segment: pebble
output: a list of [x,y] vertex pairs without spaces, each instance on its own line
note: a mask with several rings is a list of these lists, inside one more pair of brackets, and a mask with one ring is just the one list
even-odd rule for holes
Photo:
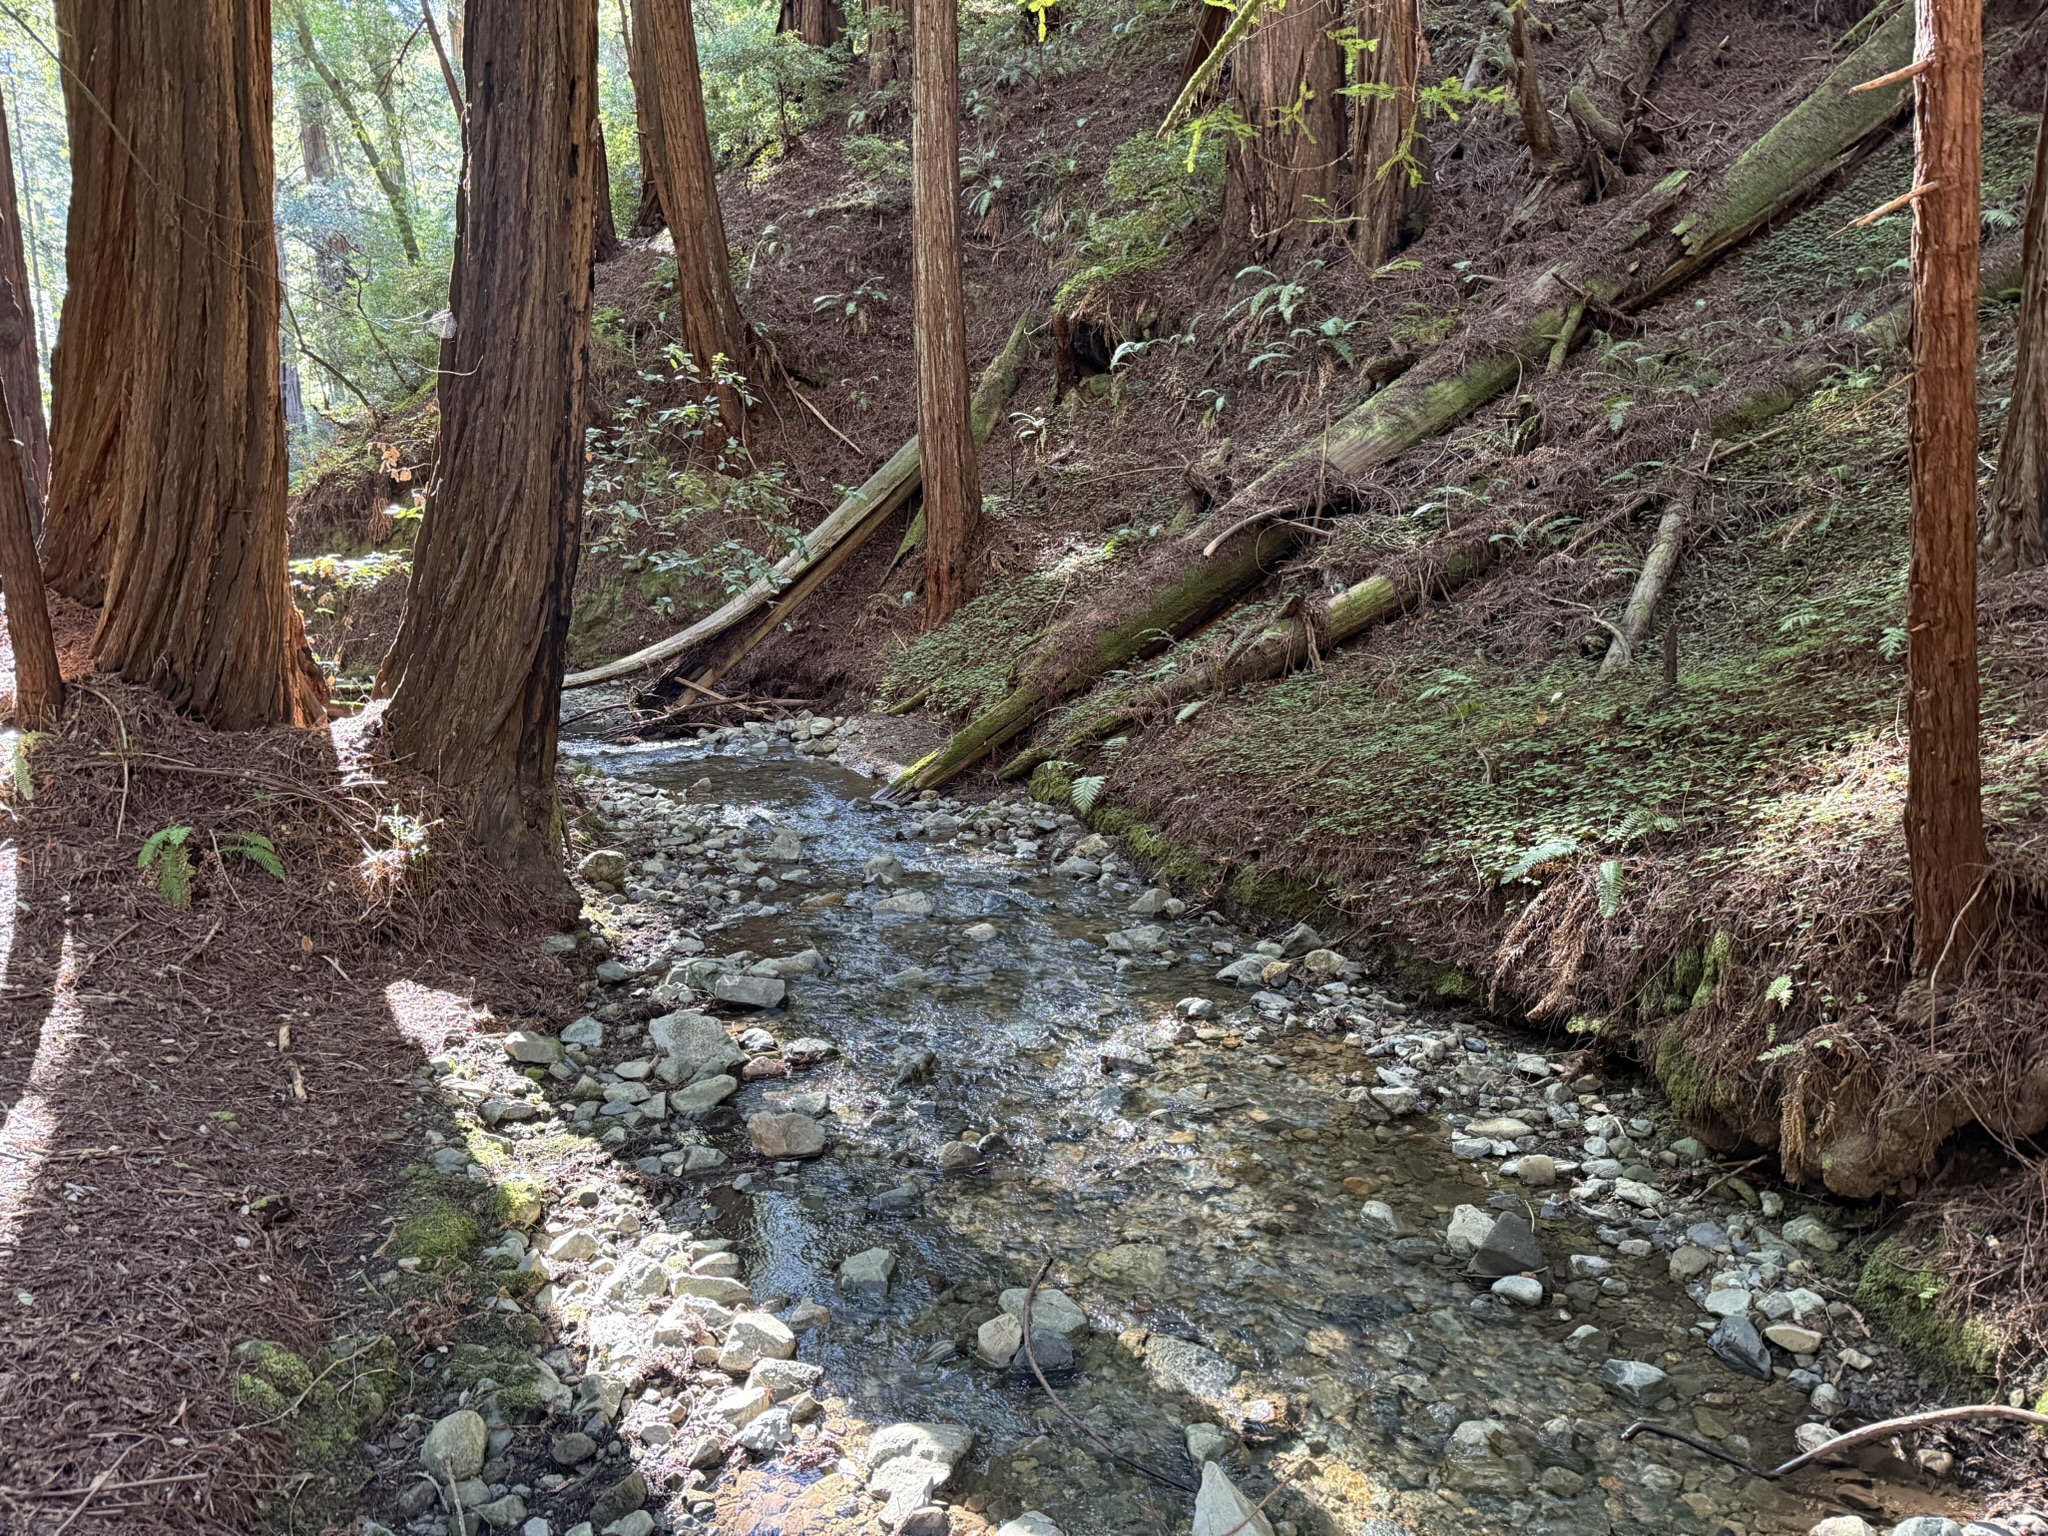
[[1763,1330],[1764,1337],[1772,1343],[1796,1356],[1816,1353],[1823,1342],[1823,1336],[1814,1330],[1795,1324],[1781,1323],[1771,1325]]
[[756,1311],[743,1311],[735,1315],[717,1361],[719,1368],[731,1374],[746,1374],[763,1358],[786,1359],[793,1357],[796,1348],[794,1335],[786,1325],[772,1315]]
[[1203,1464],[1201,1484],[1196,1499],[1192,1536],[1226,1536],[1230,1533],[1247,1536],[1275,1536],[1272,1525],[1252,1501],[1235,1486],[1215,1460]]
[[1769,1351],[1755,1327],[1746,1314],[1725,1316],[1708,1340],[1710,1350],[1732,1369],[1765,1382],[1772,1380],[1772,1360]]
[[564,1049],[562,1041],[555,1037],[528,1031],[514,1031],[504,1036],[502,1044],[506,1055],[512,1060],[523,1064],[549,1066],[564,1060]]
[[960,1425],[915,1422],[894,1424],[877,1431],[869,1442],[866,1482],[869,1492],[883,1496],[882,1520],[892,1528],[914,1511],[929,1504],[934,1493],[947,1482],[958,1462],[968,1454],[974,1439],[972,1430]]
[[983,1322],[977,1331],[977,1357],[985,1363],[999,1368],[1007,1366],[1021,1349],[1023,1338],[1023,1324],[1016,1316],[1005,1313]]
[[1808,1536],[1878,1536],[1877,1532],[1868,1522],[1857,1516],[1845,1515],[1824,1519],[1810,1528]]
[[1889,1536],[1962,1536],[1962,1528],[1958,1522],[1943,1516],[1916,1516],[1900,1522],[1892,1527]]
[[1064,1532],[1046,1515],[1037,1511],[1028,1511],[998,1527],[995,1536],[1065,1536]]
[[1608,1359],[1594,1374],[1594,1379],[1624,1401],[1638,1408],[1649,1407],[1664,1394],[1669,1384],[1669,1377],[1664,1371],[1645,1362]]
[[1532,1308],[1540,1306],[1544,1300],[1545,1292],[1543,1283],[1529,1276],[1517,1274],[1500,1277],[1491,1285],[1491,1292],[1521,1306]]
[[483,1466],[488,1445],[489,1431],[481,1415],[470,1409],[460,1409],[438,1420],[429,1431],[420,1449],[421,1464],[430,1472],[445,1479],[460,1481],[475,1477]]
[[827,1138],[824,1128],[809,1116],[792,1112],[761,1112],[748,1118],[746,1127],[749,1138],[756,1151],[767,1157],[782,1159],[800,1159],[818,1156],[826,1150]]
[[939,1171],[947,1173],[964,1171],[979,1165],[983,1160],[979,1147],[972,1142],[953,1140],[941,1145],[936,1161]]
[[[1071,1339],[1086,1333],[1089,1328],[1088,1315],[1062,1291],[1042,1287],[1031,1299],[1031,1319],[1034,1333],[1051,1332]],[[1028,1288],[1019,1287],[1003,1290],[998,1297],[998,1305],[1005,1314],[1022,1320]]]
[[580,1432],[570,1432],[554,1438],[550,1446],[550,1456],[558,1464],[564,1466],[575,1466],[587,1461],[598,1452],[597,1442],[589,1436]]
[[1468,1204],[1456,1206],[1446,1230],[1446,1244],[1454,1255],[1469,1258],[1492,1233],[1496,1220],[1477,1207]]
[[1154,1334],[1147,1340],[1144,1357],[1145,1367],[1155,1385],[1163,1392],[1205,1400],[1220,1398],[1235,1384],[1240,1373],[1237,1368],[1207,1346],[1168,1335]]
[[1832,1254],[1841,1246],[1840,1236],[1818,1218],[1809,1214],[1797,1217],[1783,1224],[1782,1235],[1787,1242],[1823,1253]]
[[854,1254],[843,1261],[838,1270],[838,1282],[841,1289],[853,1295],[876,1299],[886,1294],[897,1263],[897,1256],[889,1250],[877,1247]]
[[1533,1187],[1549,1187],[1557,1182],[1558,1177],[1556,1161],[1546,1154],[1531,1153],[1521,1157],[1515,1161],[1514,1176],[1523,1184]]

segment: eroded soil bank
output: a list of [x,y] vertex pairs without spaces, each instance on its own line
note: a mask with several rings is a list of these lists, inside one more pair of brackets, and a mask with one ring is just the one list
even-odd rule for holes
[[[1898,1442],[1772,1484],[1668,1439],[1619,1437],[1639,1417],[1769,1467],[1840,1428],[1931,1401],[1873,1310],[1926,1323],[1891,1290],[1862,1288],[1860,1214],[1764,1188],[1755,1169],[1710,1161],[1651,1090],[1463,1011],[1408,999],[1351,959],[1340,936],[1232,919],[1146,876],[1067,808],[1029,801],[878,803],[879,776],[912,751],[900,721],[800,722],[721,732],[689,745],[581,746],[591,930],[544,941],[585,976],[585,1013],[519,1032],[451,1031],[416,1079],[413,1194],[492,1213],[436,1248],[420,1205],[361,1269],[380,1294],[468,1294],[402,1405],[373,1428],[366,1506],[386,1527],[427,1535],[475,1520],[535,1536],[593,1531],[1127,1533],[1231,1530],[1258,1499],[1276,1532],[1797,1533],[1836,1513],[1892,1521],[1984,1511],[2024,1455],[1967,1436]],[[1041,1385],[1019,1346],[1028,1295]]]

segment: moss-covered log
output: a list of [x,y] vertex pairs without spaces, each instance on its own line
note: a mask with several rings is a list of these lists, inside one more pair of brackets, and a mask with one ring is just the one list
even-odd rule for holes
[[1612,215],[1580,243],[1589,252],[1546,270],[1487,317],[1246,487],[1226,512],[1238,516],[1259,508],[1311,504],[1461,420],[1508,389],[1526,370],[1544,364],[1562,336],[1568,315],[1580,299],[1622,314],[1644,308],[1692,278],[1764,223],[1793,206],[1842,165],[1906,106],[1904,84],[1859,93],[1854,87],[1902,68],[1912,55],[1913,25],[1910,11],[1900,10],[1880,25],[1780,120],[1705,188],[1694,190],[1689,173],[1676,172]]
[[1421,603],[1428,595],[1445,593],[1485,573],[1495,563],[1505,542],[1490,525],[1447,535],[1390,570],[1378,572],[1318,605],[1292,606],[1259,631],[1207,663],[1177,674],[1137,697],[1084,722],[1066,734],[1058,746],[1022,753],[998,770],[998,779],[1025,778],[1042,762],[1102,740],[1199,699],[1221,695],[1250,684],[1284,676]]
[[[771,622],[748,632],[752,637],[714,670],[714,676],[728,668],[783,621],[800,585],[805,597],[893,515],[904,508],[922,485],[922,464],[918,438],[914,436],[805,537],[798,549],[778,563],[772,572],[709,615],[676,634],[613,662],[567,676],[562,687],[572,690],[630,678],[688,656],[742,624],[764,606],[773,606]],[[984,372],[975,396],[974,416],[976,432],[982,437],[1013,393],[1026,351],[1032,316],[1021,315],[1005,348]],[[815,582],[806,579],[822,569]]]
[[[1013,740],[1049,709],[1089,687],[1110,672],[1151,656],[1224,611],[1292,554],[1302,539],[1300,530],[1287,526],[1248,529],[1229,539],[1214,557],[1205,557],[1191,540],[1162,548],[1103,599],[1063,622],[1036,648],[1013,692],[954,736],[944,747],[903,771],[894,788],[917,790],[939,787]],[[1124,601],[1133,593],[1148,594],[1132,605]]]

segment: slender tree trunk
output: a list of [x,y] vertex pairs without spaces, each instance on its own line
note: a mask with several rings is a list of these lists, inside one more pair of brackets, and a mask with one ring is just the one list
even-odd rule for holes
[[293,3],[292,12],[299,52],[307,65],[313,69],[348,122],[354,138],[386,200],[407,261],[416,265],[422,257],[410,209],[401,145],[393,143],[390,163],[379,149],[345,85],[335,74],[318,48],[303,3]]
[[387,748],[458,791],[473,836],[492,859],[552,891],[563,886],[554,780],[559,702],[579,538],[596,184],[591,99],[596,90],[596,0],[472,0],[463,63],[471,89],[469,187],[459,218],[453,359],[442,384],[441,446],[400,633],[380,677]]
[[432,0],[421,0],[422,19],[430,40],[458,125],[462,125],[466,120],[466,106],[460,81],[432,9]]
[[2038,565],[2048,558],[2048,464],[2048,104],[2044,107],[2025,231],[2017,362],[1992,498],[1989,549],[1993,569],[2003,572]]
[[270,14],[268,0],[200,0],[171,12],[150,0],[103,0],[94,24],[107,26],[130,88],[104,99],[135,170],[132,225],[87,231],[86,249],[131,247],[127,263],[100,260],[72,273],[74,295],[126,270],[130,290],[112,549],[95,654],[101,668],[149,685],[222,730],[323,719],[325,689],[291,600],[286,571],[288,473],[278,351],[279,273],[274,227]]
[[131,100],[136,87],[128,72],[133,61],[117,53],[112,20],[95,0],[59,0],[57,24],[73,177],[66,240],[68,287],[52,358],[52,478],[41,545],[46,581],[53,590],[92,606],[101,601],[112,547],[112,515],[119,494],[120,440],[124,372],[131,354],[131,230],[135,216],[135,161],[117,142],[105,103]]
[[10,131],[4,113],[0,113],[0,210],[6,225],[0,232],[0,277],[12,288],[14,314],[0,331],[0,388],[4,388],[16,437],[34,495],[31,503],[33,519],[39,526],[41,505],[47,493],[49,481],[49,439],[42,406],[41,375],[36,336],[28,310],[30,294],[24,233],[17,204]]
[[[751,365],[751,352],[733,284],[706,117],[690,0],[634,0],[633,45],[639,57],[635,72],[643,106],[647,155],[642,171],[659,187],[661,204],[674,240],[678,273],[678,304],[683,345],[708,381],[718,356],[737,369]],[[735,392],[720,390],[721,407],[729,430],[737,434],[743,427],[743,408]]]
[[1229,27],[1233,12],[1231,7],[1213,3],[1209,0],[1195,0],[1196,13],[1194,30],[1178,71],[1177,91],[1186,87],[1214,51]]
[[1516,0],[1511,12],[1510,48],[1515,64],[1518,106],[1533,170],[1542,175],[1561,165],[1564,157],[1554,122],[1542,98],[1539,66],[1535,45],[1528,32],[1526,0]]
[[1425,54],[1421,15],[1417,0],[1367,0],[1358,19],[1360,36],[1379,45],[1354,51],[1350,84],[1364,89],[1351,103],[1354,186],[1352,240],[1359,261],[1377,267],[1398,247],[1404,211],[1425,188],[1426,172],[1419,144],[1417,91]]
[[629,233],[636,238],[647,238],[659,233],[664,226],[658,183],[653,171],[653,156],[649,144],[649,103],[642,77],[641,61],[628,0],[618,0],[621,32],[635,104],[637,142],[641,180],[640,197]]
[[845,18],[841,0],[782,0],[777,27],[778,33],[795,33],[808,46],[819,48],[829,47],[838,42],[845,32]]
[[1223,227],[1231,248],[1268,263],[1328,231],[1344,198],[1347,101],[1337,93],[1344,87],[1344,50],[1330,36],[1347,23],[1341,0],[1298,0],[1284,9],[1270,10],[1237,48],[1231,74],[1237,108],[1255,134],[1231,141]]
[[601,119],[596,112],[596,95],[592,92],[593,119],[590,132],[591,151],[593,156],[594,260],[599,263],[611,261],[620,248],[611,194],[608,155]]
[[864,0],[868,27],[868,58],[870,88],[878,91],[898,79],[908,79],[912,72],[911,40],[909,30],[912,11],[911,0]]
[[1908,599],[1909,763],[1905,825],[1915,904],[1915,968],[1922,976],[1959,976],[1969,964],[1984,925],[1982,904],[1973,901],[1987,859],[1982,821],[1976,607],[1978,285],[1982,165],[1982,56],[1980,0],[1917,0],[1917,59],[1925,67],[1915,82],[1917,165],[1912,267],[1917,309],[1909,412],[1913,513]]
[[[35,538],[42,496],[27,455],[29,433],[18,430],[11,404],[17,384],[12,377],[0,377],[0,592],[4,592],[8,631],[14,659],[16,722],[23,729],[42,729],[55,722],[61,709],[63,690]],[[0,338],[11,352],[19,335],[33,336],[19,296],[27,293],[11,279],[0,275]],[[11,225],[17,216],[12,177],[0,183],[0,206]]]
[[925,0],[914,13],[912,269],[920,435],[927,520],[925,628],[940,626],[972,593],[969,554],[981,507],[978,463],[972,425],[959,233],[959,131],[958,18],[956,0]]

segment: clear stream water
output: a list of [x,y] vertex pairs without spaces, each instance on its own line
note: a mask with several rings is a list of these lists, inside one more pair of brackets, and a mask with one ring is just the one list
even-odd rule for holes
[[[612,778],[715,804],[752,856],[782,827],[802,836],[807,883],[783,883],[703,935],[709,954],[822,952],[826,966],[759,1021],[782,1039],[823,1036],[840,1054],[798,1077],[750,1085],[706,1124],[712,1141],[749,1163],[743,1117],[800,1095],[824,1095],[832,1152],[780,1177],[772,1164],[711,1184],[703,1217],[738,1245],[755,1296],[821,1302],[834,1320],[799,1337],[849,1417],[968,1425],[977,1442],[945,1496],[996,1519],[1041,1509],[1070,1536],[1186,1531],[1192,1505],[1185,1425],[1215,1422],[1240,1442],[1224,1466],[1254,1499],[1301,1463],[1268,1515],[1303,1532],[1685,1533],[1778,1536],[1844,1507],[1770,1485],[1669,1442],[1618,1440],[1638,1415],[1714,1437],[1771,1465],[1794,1453],[1793,1426],[1813,1416],[1803,1392],[1734,1375],[1706,1350],[1699,1307],[1667,1273],[1671,1221],[1652,1256],[1626,1259],[1559,1187],[1532,1192],[1450,1152],[1450,1129],[1431,1114],[1379,1126],[1354,1102],[1390,1058],[1366,1053],[1385,1033],[1464,1037],[1438,1069],[1449,1079],[1501,1070],[1532,1043],[1362,981],[1334,1005],[1297,1002],[1302,1024],[1259,1023],[1245,990],[1215,979],[1218,939],[1247,948],[1268,933],[1127,913],[1134,893],[1049,872],[1060,833],[1026,827],[1041,856],[1017,857],[1008,838],[939,844],[915,835],[929,807],[878,804],[878,780],[777,744],[609,747],[579,741],[567,750]],[[1502,1302],[1446,1255],[1415,1252],[1360,1220],[1366,1198],[1387,1202],[1413,1233],[1440,1238],[1456,1205],[1511,1206],[1533,1213],[1559,1286],[1572,1253],[1606,1256],[1626,1296],[1554,1295],[1533,1311]],[[1154,1479],[1113,1461],[1065,1422],[1027,1373],[975,1361],[974,1329],[1050,1258],[1050,1279],[1086,1310],[1093,1326],[1074,1363],[1050,1374],[1073,1415]],[[757,1536],[876,1528],[860,1499],[812,1497],[832,1459],[797,1456],[719,1483],[718,1530]],[[840,1260],[875,1246],[899,1256],[887,1299],[864,1303],[836,1285]],[[1608,1357],[1654,1363],[1671,1379],[1640,1409],[1595,1382]],[[1190,1339],[1228,1361],[1229,1386],[1145,1358],[1148,1337]],[[1116,963],[1102,939],[1142,921],[1162,924],[1169,953]],[[939,1175],[937,1149],[966,1130],[998,1134],[980,1170]],[[624,948],[659,947],[669,935],[663,907],[640,905]],[[1587,1113],[1650,1114],[1654,1101],[1608,1083]],[[873,914],[871,900],[909,890],[930,895],[930,916]],[[893,891],[862,874],[877,853],[904,865]],[[869,1204],[909,1180],[923,1190],[904,1210]],[[930,1051],[930,1076],[901,1082],[904,1051]],[[1174,1011],[1186,997],[1210,999],[1215,1016],[1194,1025]]]

